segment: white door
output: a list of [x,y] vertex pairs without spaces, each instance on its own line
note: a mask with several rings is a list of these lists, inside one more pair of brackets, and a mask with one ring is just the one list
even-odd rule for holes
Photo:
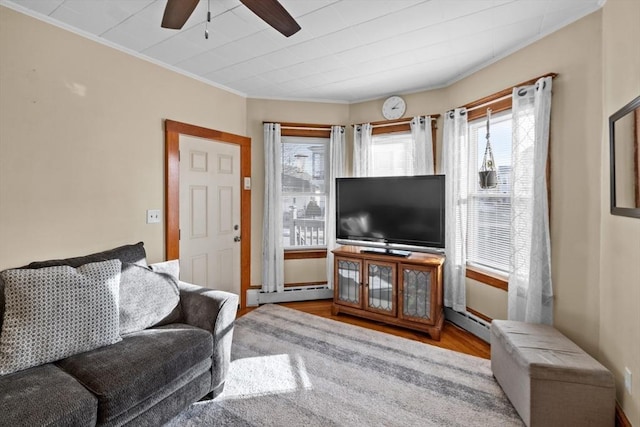
[[179,145],[180,149],[180,280],[214,289],[228,291],[240,295],[240,146],[184,135],[180,135]]

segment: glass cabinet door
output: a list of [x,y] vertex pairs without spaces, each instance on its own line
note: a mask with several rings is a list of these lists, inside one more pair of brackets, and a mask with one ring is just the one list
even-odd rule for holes
[[361,268],[362,262],[358,260],[336,257],[336,266],[334,286],[335,286],[335,301],[343,305],[353,306],[360,309],[362,305],[361,288]]
[[365,263],[366,272],[365,301],[365,309],[382,314],[396,316],[396,263],[391,263],[367,261]]
[[433,293],[435,289],[433,285],[433,269],[414,266],[402,266],[401,299],[402,309],[399,317],[409,320],[427,323],[433,323],[433,319],[432,307],[434,307],[435,302]]

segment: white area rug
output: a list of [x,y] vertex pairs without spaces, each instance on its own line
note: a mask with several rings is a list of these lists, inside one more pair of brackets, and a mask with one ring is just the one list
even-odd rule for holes
[[443,349],[418,342],[308,314],[276,305],[265,305],[236,320],[232,351],[232,361],[224,392],[214,400],[198,402],[170,422],[168,426],[449,426],[523,426],[522,422],[493,377],[488,360]]

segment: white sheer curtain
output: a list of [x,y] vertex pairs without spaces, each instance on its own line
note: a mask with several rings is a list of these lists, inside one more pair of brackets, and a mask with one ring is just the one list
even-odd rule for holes
[[445,252],[446,256],[444,276],[444,305],[454,310],[460,312],[466,312],[466,293],[465,289],[466,277],[466,248],[468,204],[468,177],[469,145],[467,115],[466,109],[461,108],[446,112],[444,120],[443,152],[444,172],[446,177],[445,216]]
[[538,80],[535,85],[513,89],[513,122],[511,188],[511,228],[510,273],[508,292],[508,319],[528,322],[553,324],[553,296],[551,274],[549,225],[546,172],[549,136],[552,78],[546,77]]
[[372,125],[369,123],[354,126],[353,162],[353,177],[365,177],[370,175],[372,164]]
[[262,291],[267,292],[282,292],[284,288],[284,252],[281,232],[282,228],[281,175],[281,128],[279,123],[264,123],[265,178],[262,251]]
[[431,116],[416,116],[410,122],[412,141],[413,175],[429,175],[434,174],[434,162],[432,137]]
[[345,129],[341,126],[332,126],[329,145],[328,183],[329,187],[327,205],[327,210],[325,232],[325,239],[327,247],[326,265],[327,275],[327,283],[329,288],[333,289],[334,269],[334,257],[331,251],[336,248],[336,218],[335,179],[345,175]]

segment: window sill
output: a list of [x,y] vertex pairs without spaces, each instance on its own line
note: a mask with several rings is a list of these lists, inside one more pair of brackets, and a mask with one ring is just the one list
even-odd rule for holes
[[284,252],[284,260],[299,259],[307,259],[322,258],[326,258],[327,252],[326,248],[322,249],[286,249]]
[[499,275],[477,268],[479,267],[471,266],[467,265],[466,270],[466,277],[477,281],[484,284],[506,291],[508,290],[508,278],[499,276]]

